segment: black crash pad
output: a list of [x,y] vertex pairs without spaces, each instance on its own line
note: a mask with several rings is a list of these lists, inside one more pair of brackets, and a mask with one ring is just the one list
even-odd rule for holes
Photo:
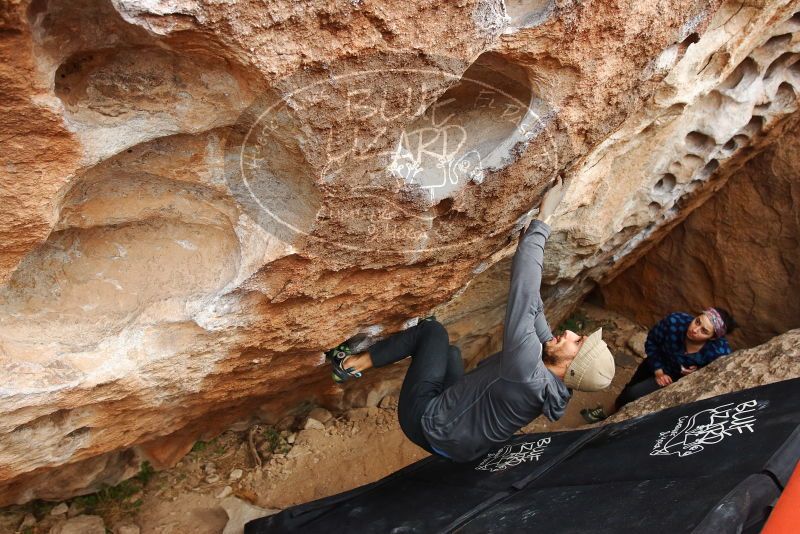
[[431,456],[376,482],[351,491],[284,510],[278,514],[247,523],[244,534],[296,532],[391,532],[395,533],[536,531],[557,533],[678,532],[715,533],[731,531],[757,532],[800,457],[800,379],[794,379],[699,401],[619,423],[593,429],[517,436],[504,446],[471,463],[460,464]]

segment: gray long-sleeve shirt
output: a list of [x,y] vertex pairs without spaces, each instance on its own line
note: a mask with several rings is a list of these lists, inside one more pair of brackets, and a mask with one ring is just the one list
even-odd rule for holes
[[503,348],[438,396],[432,399],[422,417],[422,428],[430,444],[453,460],[463,462],[474,460],[492,448],[505,442],[517,431],[542,413],[552,420],[558,420],[564,413],[570,394],[563,381],[550,372],[542,362],[542,344],[553,337],[544,315],[540,291],[544,246],[550,232],[549,226],[540,221],[534,221],[523,236],[513,259],[510,288],[504,325]]

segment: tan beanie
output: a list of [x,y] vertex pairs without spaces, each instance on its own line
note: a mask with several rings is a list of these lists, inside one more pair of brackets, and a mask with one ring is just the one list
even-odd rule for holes
[[602,328],[592,333],[584,342],[565,373],[564,382],[567,387],[581,391],[598,391],[607,387],[611,384],[615,373],[615,364],[613,356],[602,339]]

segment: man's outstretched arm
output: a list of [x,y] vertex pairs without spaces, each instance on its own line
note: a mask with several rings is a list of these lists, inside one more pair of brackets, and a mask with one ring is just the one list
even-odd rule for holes
[[560,176],[553,187],[545,194],[540,206],[539,216],[541,220],[533,221],[522,235],[512,262],[511,281],[504,325],[503,358],[515,359],[519,357],[530,358],[541,358],[542,344],[553,337],[543,313],[539,313],[543,308],[540,292],[545,244],[550,232],[549,222],[564,193],[562,182]]
[[[550,232],[550,227],[542,221],[534,220],[522,236],[512,262],[511,278],[504,325],[503,350],[504,356],[511,356],[533,336],[537,335],[535,320],[538,306],[541,301],[539,292],[540,288],[545,244]],[[541,355],[533,354],[531,356],[536,357]]]
[[540,295],[537,305],[537,312],[535,316],[534,325],[537,336],[539,340],[543,345],[554,337],[549,324],[544,313],[544,305]]

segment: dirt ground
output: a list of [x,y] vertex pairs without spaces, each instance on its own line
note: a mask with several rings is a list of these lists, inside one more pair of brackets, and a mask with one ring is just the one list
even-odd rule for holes
[[[331,419],[323,429],[311,428],[287,433],[286,437],[294,436],[293,444],[272,455],[259,467],[254,464],[247,437],[251,432],[227,432],[206,446],[202,451],[193,451],[173,469],[160,474],[150,485],[135,519],[143,533],[163,534],[185,532],[220,533],[227,522],[227,515],[220,510],[218,501],[230,494],[264,509],[280,509],[337,493],[374,481],[428,455],[404,438],[396,421],[396,401],[390,398],[383,403],[385,407],[359,408]],[[255,433],[270,434],[273,429],[256,427]],[[241,469],[243,475],[237,480],[237,469]],[[210,465],[214,465],[212,475],[208,475]]]
[[[93,499],[79,498],[65,502],[68,512],[52,515],[57,503],[33,503],[0,511],[0,533],[44,534],[70,517],[82,514],[95,514],[103,517],[107,531],[123,534],[139,529],[142,534],[212,534],[242,532],[232,524],[226,529],[229,517],[224,507],[255,505],[265,510],[252,512],[262,515],[297,504],[334,494],[377,480],[428,455],[405,438],[396,420],[397,397],[387,395],[377,407],[357,408],[336,415],[318,408],[305,417],[282,422],[275,426],[257,425],[247,428],[233,428],[210,442],[198,442],[190,453],[171,469],[155,473],[143,473],[119,491]],[[542,417],[525,427],[524,432],[563,430],[586,425],[579,412],[582,408],[602,405],[610,412],[614,400],[638,364],[645,330],[622,317],[585,304],[561,327],[587,334],[602,325],[604,336],[617,360],[617,374],[611,388],[592,394],[576,392],[564,417],[555,424]],[[125,525],[135,528],[129,532],[118,530]],[[19,528],[28,514],[28,527]]]

